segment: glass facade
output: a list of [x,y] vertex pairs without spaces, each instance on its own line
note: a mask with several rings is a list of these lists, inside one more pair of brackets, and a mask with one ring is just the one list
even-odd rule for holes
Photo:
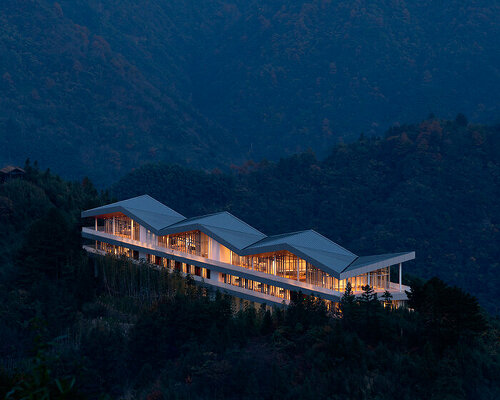
[[270,285],[266,284],[256,281],[235,276],[234,275],[219,273],[219,281],[223,283],[228,284],[249,290],[269,295],[287,300],[290,300],[290,291],[277,286]]
[[99,231],[103,231],[106,233],[113,234],[117,236],[126,238],[134,240],[139,240],[140,230],[140,225],[128,217],[123,215],[116,215],[118,216],[104,218],[104,225],[99,225],[99,220],[97,226]]
[[136,259],[138,259],[138,252],[122,246],[118,246],[109,244],[104,242],[97,241],[96,240],[95,245],[96,250],[106,251],[104,252],[118,256],[124,256]]
[[283,251],[252,256],[240,256],[231,251],[231,264],[278,276],[289,279],[305,281],[306,279],[306,262],[288,251]]
[[168,235],[158,237],[158,245],[162,247],[168,248],[186,253],[208,258],[208,236],[199,231],[190,231],[178,234]]
[[[264,254],[252,256],[240,256],[231,251],[231,264],[273,275],[306,283],[323,288],[343,292],[349,281],[354,291],[362,291],[362,287],[368,285],[368,274],[364,274],[351,278],[340,280],[317,268],[311,264],[289,252],[285,251]],[[389,266],[370,273],[370,285],[376,289],[389,289]]]
[[211,275],[210,269],[200,267],[184,263],[179,262],[163,257],[147,254],[146,257],[147,262],[173,270],[184,273],[202,277],[206,279],[210,279]]
[[[241,256],[210,239],[207,235],[198,230],[162,236],[157,236],[146,229],[144,240],[154,243],[161,247],[172,249],[184,253],[208,258],[210,254],[215,254],[209,247],[219,246],[229,252],[229,258],[224,258],[224,262],[237,266],[335,291],[344,292],[347,282],[351,283],[354,292],[362,291],[362,287],[368,284],[376,290],[383,290],[390,289],[390,268],[386,267],[367,273],[343,280],[339,280],[297,256],[287,251],[281,251],[248,256]],[[134,240],[140,240],[140,227],[138,223],[123,215],[115,215],[98,220],[104,220],[104,224],[100,226],[96,220],[97,230]],[[220,274],[219,281],[236,286],[286,299],[289,299],[289,291],[282,288],[261,283],[227,274]],[[149,262],[194,275],[205,277],[211,275],[209,270],[175,262],[162,257],[147,255]],[[96,242],[100,250],[119,255],[124,255],[138,259],[138,254],[124,247],[111,245],[104,243]]]

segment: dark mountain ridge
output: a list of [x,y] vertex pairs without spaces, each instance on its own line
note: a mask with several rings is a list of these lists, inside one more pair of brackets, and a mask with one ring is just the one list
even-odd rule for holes
[[86,173],[101,185],[148,161],[177,162],[204,168],[227,165],[249,159],[276,158],[310,148],[322,155],[341,138],[349,141],[360,133],[377,134],[397,122],[418,120],[432,111],[448,119],[463,110],[472,121],[498,122],[499,108],[496,94],[500,91],[500,53],[496,42],[500,34],[500,5],[498,1],[470,0],[463,2],[350,1],[264,2],[260,0],[223,2],[214,0],[136,1],[98,0],[23,1],[5,0],[0,3],[0,93],[0,162],[21,164],[27,155],[72,178]]
[[173,91],[166,89],[135,65],[137,61],[114,49],[100,30],[92,30],[65,17],[62,7],[57,3],[40,1],[23,3],[9,0],[1,4],[1,30],[2,76],[1,88],[3,93],[0,104],[1,153],[0,159],[18,161],[20,152],[38,159],[41,164],[48,165],[70,177],[89,173],[95,177],[99,171],[98,182],[108,181],[125,169],[138,165],[149,159],[168,159],[200,166],[218,164],[217,155],[209,149],[216,144],[222,150],[225,143],[221,135],[214,139],[215,127]]

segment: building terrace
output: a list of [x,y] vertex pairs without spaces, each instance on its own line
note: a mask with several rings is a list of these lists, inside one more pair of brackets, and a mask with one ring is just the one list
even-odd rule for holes
[[[86,250],[94,253],[122,255],[193,275],[195,280],[245,299],[266,304],[287,304],[290,299],[290,291],[298,291],[320,297],[332,303],[338,303],[349,281],[355,294],[359,294],[365,285],[371,285],[377,293],[390,292],[396,305],[408,300],[405,291],[410,289],[402,284],[402,263],[415,258],[415,252],[409,252],[367,256],[359,256],[312,230],[267,236],[226,211],[192,218],[187,218],[147,195],[144,195],[82,212],[82,218],[94,220],[93,226],[82,227],[82,236],[92,241],[92,246],[84,246]],[[391,267],[398,265],[397,282],[391,282]]]

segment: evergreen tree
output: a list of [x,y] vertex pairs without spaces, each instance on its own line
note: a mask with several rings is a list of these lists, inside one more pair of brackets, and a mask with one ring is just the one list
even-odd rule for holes
[[286,321],[289,326],[292,327],[299,323],[305,325],[308,318],[307,312],[311,307],[309,306],[311,300],[310,296],[305,296],[300,292],[290,291],[290,303],[287,310],[286,315]]
[[425,333],[430,336],[432,341],[439,349],[443,349],[453,343],[455,343],[461,338],[468,338],[477,336],[487,329],[487,324],[481,309],[475,298],[457,287],[451,287],[438,278],[434,277],[422,285],[417,285],[409,298],[409,304],[414,310],[420,314],[424,322],[426,328]]
[[392,307],[392,299],[393,297],[391,293],[387,290],[385,290],[383,296],[382,294],[381,298],[385,307],[389,309],[393,308]]
[[351,323],[352,321],[356,319],[356,308],[357,310],[356,297],[352,290],[352,286],[349,281],[346,286],[345,291],[341,299],[340,304],[340,309],[343,320],[347,323]]
[[366,285],[362,287],[363,292],[359,299],[359,303],[362,305],[371,305],[373,302],[376,295],[376,294],[373,289],[370,285]]
[[80,250],[79,244],[80,242],[79,233],[66,214],[55,208],[51,208],[43,218],[34,222],[29,229],[26,235],[22,246],[18,253],[17,262],[20,269],[20,278],[23,283],[27,285],[37,280],[41,275],[50,278],[61,279],[69,272],[68,265],[71,265]]
[[370,341],[375,343],[378,339],[380,331],[379,311],[381,307],[378,297],[370,285],[366,285],[362,287],[363,291],[362,295],[359,298],[359,305],[361,317],[360,325],[365,338]]
[[271,315],[271,313],[269,310],[265,310],[263,314],[261,326],[261,330],[260,330],[262,335],[267,335],[273,332],[273,323]]
[[378,295],[370,285],[366,285],[362,287],[363,291],[362,295],[359,297],[359,301],[360,308],[366,319],[367,318],[372,317],[375,311],[379,308],[380,304],[378,300]]
[[346,307],[354,305],[356,298],[352,290],[352,286],[350,282],[348,282],[345,289],[344,293],[341,299],[341,307]]

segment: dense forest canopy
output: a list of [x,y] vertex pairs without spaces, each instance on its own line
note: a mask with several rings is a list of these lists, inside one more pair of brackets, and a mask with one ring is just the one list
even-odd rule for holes
[[411,400],[423,397],[486,400],[499,397],[498,321],[485,314],[471,295],[436,278],[427,281],[413,280],[409,305],[414,311],[391,308],[391,298],[377,299],[369,287],[357,301],[348,290],[342,298],[340,314],[329,312],[322,301],[294,293],[289,308],[272,310],[209,291],[194,284],[194,279],[148,265],[112,257],[90,258],[80,247],[80,210],[107,203],[111,200],[106,193],[99,194],[88,179],[79,182],[68,182],[27,163],[25,179],[12,179],[0,185],[0,222],[9,234],[0,236],[2,251],[0,283],[0,397],[15,400],[30,398],[70,399],[220,399],[329,398],[392,399],[399,397]]
[[[270,399],[283,398],[340,400],[348,398],[367,399],[459,399],[490,400],[500,396],[499,321],[485,314],[471,295],[436,278],[427,281],[413,280],[409,305],[414,311],[392,308],[390,297],[381,304],[368,287],[357,301],[348,290],[341,300],[341,314],[328,312],[322,301],[294,293],[289,308],[270,310],[194,286],[194,279],[151,266],[113,257],[92,258],[80,249],[80,210],[107,203],[111,200],[106,193],[99,194],[88,179],[78,182],[66,182],[49,172],[27,163],[25,179],[12,179],[0,185],[0,222],[6,235],[0,236],[2,251],[0,283],[0,397],[15,400],[30,398],[65,400],[122,398],[152,400],[181,399]],[[304,160],[298,167],[325,168],[308,156],[282,162],[289,166]],[[178,179],[194,179],[200,186],[203,182],[194,171],[172,168]],[[277,166],[267,165],[256,178],[276,179],[269,175]],[[223,175],[219,176],[219,188],[226,188]],[[187,203],[184,210],[192,210],[195,205]],[[358,143],[366,152],[370,144]]]
[[454,122],[430,118],[418,124],[401,126],[388,131],[384,138],[361,138],[354,143],[335,146],[326,159],[320,160],[309,152],[282,159],[278,162],[248,163],[226,174],[216,169],[210,173],[168,164],[155,164],[142,167],[127,175],[112,187],[113,194],[122,199],[147,193],[188,217],[216,211],[227,210],[269,235],[312,228],[358,254],[363,255],[416,250],[416,260],[406,266],[405,272],[428,278],[438,276],[473,293],[490,312],[498,313],[498,273],[500,254],[500,201],[500,167],[498,157],[500,153],[500,126],[493,127],[469,124],[461,114]]
[[498,0],[435,1],[349,1],[177,0],[58,0],[2,0],[0,10],[0,163],[22,163],[27,155],[71,178],[88,174],[101,186],[148,161],[178,162],[196,167],[214,167],[265,157],[272,160],[310,148],[318,153],[326,151],[342,137],[349,140],[361,133],[379,134],[394,123],[420,120],[431,111],[449,119],[462,110],[472,121],[497,122],[499,113],[500,61],[497,39],[500,35],[500,5]]

